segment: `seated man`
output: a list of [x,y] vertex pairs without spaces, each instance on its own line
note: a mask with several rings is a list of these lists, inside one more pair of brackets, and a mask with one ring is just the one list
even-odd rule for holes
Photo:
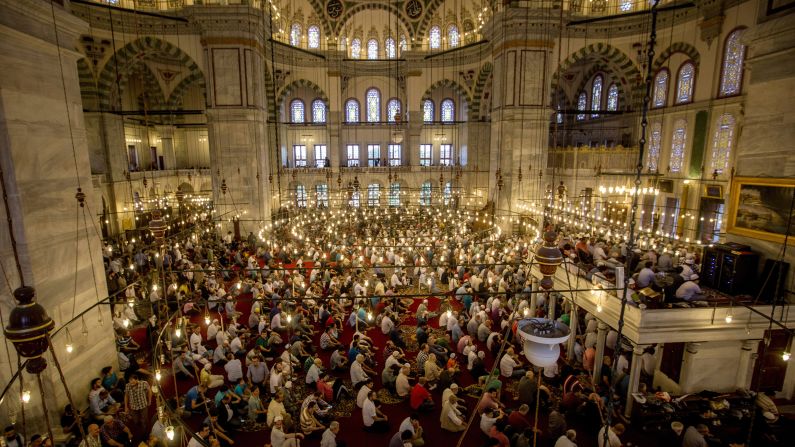
[[699,278],[698,274],[692,274],[689,279],[684,282],[676,291],[676,298],[686,301],[696,301],[705,299],[703,293],[698,284]]

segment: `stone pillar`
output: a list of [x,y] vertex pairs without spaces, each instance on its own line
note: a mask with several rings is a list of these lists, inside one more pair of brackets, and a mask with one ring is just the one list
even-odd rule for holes
[[[84,112],[88,148],[92,174],[103,174],[105,187],[102,193],[109,213],[108,220],[109,235],[118,235],[122,230],[123,210],[126,202],[130,202],[132,198],[128,187],[125,183],[125,174],[130,168],[130,156],[125,137],[123,117],[119,115],[103,112]],[[96,216],[102,212],[101,199],[96,210],[92,204],[91,211]]]
[[690,377],[692,374],[692,370],[695,356],[697,355],[702,344],[698,342],[691,342],[686,344],[682,364],[679,384],[683,393],[690,392],[689,389]]
[[164,158],[164,168],[167,170],[173,170],[177,169],[176,156],[174,146],[174,138],[175,126],[157,126],[157,130],[159,134],[161,141],[162,154]]
[[267,134],[267,107],[262,73],[267,69],[264,58],[265,47],[263,36],[270,34],[260,11],[246,6],[231,8],[206,6],[191,11],[193,20],[202,31],[202,41],[207,59],[205,70],[208,80],[207,108],[208,131],[213,187],[213,198],[218,217],[228,224],[231,219],[239,216],[241,233],[256,232],[261,227],[260,222],[269,219],[271,212],[270,186],[268,178],[273,150],[269,149],[271,142]]
[[631,415],[634,401],[632,394],[638,391],[638,390],[642,367],[642,356],[644,349],[649,345],[635,345],[630,367],[630,380],[626,399],[625,410],[625,415],[628,419]]
[[571,305],[571,309],[569,313],[570,317],[570,325],[571,333],[570,337],[568,341],[567,354],[567,358],[570,360],[575,357],[575,349],[578,326],[578,306],[572,301]]
[[[509,211],[518,211],[521,199],[541,196],[537,180],[539,171],[546,168],[546,159],[551,111],[547,106],[548,100],[544,84],[550,77],[552,69],[552,50],[555,45],[554,40],[540,32],[545,27],[532,24],[536,19],[527,15],[526,9],[508,6],[494,15],[491,23],[500,25],[488,29],[485,34],[491,42],[494,65],[491,119],[491,145],[488,180],[490,195],[489,199],[495,203],[497,214],[505,215]],[[497,221],[503,230],[510,231],[510,223],[507,217]]]
[[597,383],[600,377],[600,373],[603,362],[604,351],[605,351],[606,338],[609,327],[607,324],[600,320],[598,320],[597,333],[597,341],[593,374],[592,378],[595,385]]
[[752,361],[755,357],[756,352],[759,344],[759,340],[746,340],[742,342],[739,360],[738,361],[738,368],[736,380],[736,387],[745,389],[749,389],[750,381],[752,376],[751,374],[754,362]]
[[[100,241],[92,223],[97,215],[86,212],[85,220],[75,196],[79,184],[92,211],[101,209],[101,199],[94,193],[76,61],[83,56],[74,49],[80,35],[89,32],[88,25],[57,3],[28,0],[0,0],[0,66],[7,67],[0,72],[0,157],[4,181],[0,187],[6,196],[12,222],[9,226],[4,201],[0,201],[0,259],[10,287],[0,286],[0,303],[6,320],[14,304],[10,291],[24,284],[35,288],[38,302],[55,322],[56,329],[107,296]],[[106,305],[86,311],[84,326],[79,320],[68,326],[74,350],[67,354],[65,330],[53,336],[52,342],[76,404],[81,406],[88,389],[85,372],[116,364],[114,340],[110,316]],[[41,375],[53,428],[58,426],[57,415],[67,401],[55,365],[46,354],[49,366]],[[25,409],[27,416],[27,438],[46,429],[38,386],[29,375],[24,384],[31,391],[32,399]],[[8,424],[12,409],[18,412],[18,397],[7,396],[0,415],[0,423]],[[12,230],[23,278],[18,275],[11,243]],[[9,362],[16,371],[17,359],[13,347],[9,359],[3,351],[0,362]],[[0,367],[0,383],[7,384],[11,379],[7,365]],[[76,245],[81,255],[75,258]]]

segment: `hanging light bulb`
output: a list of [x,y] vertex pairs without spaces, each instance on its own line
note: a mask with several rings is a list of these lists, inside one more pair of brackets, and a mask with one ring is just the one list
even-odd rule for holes
[[373,319],[373,315],[371,311],[368,311],[367,314],[367,319],[368,321],[372,321]]
[[175,431],[173,426],[170,425],[165,428],[165,432],[166,436],[169,440],[173,440],[175,435]]
[[122,323],[125,328],[128,328],[130,325],[130,320],[128,318],[124,318]]
[[528,307],[524,308],[523,312],[524,318],[529,317],[530,311]]
[[67,353],[72,353],[73,351],[73,347],[72,343],[67,343],[65,347]]
[[730,311],[726,316],[725,318],[725,322],[728,324],[732,323],[733,317]]
[[31,398],[31,392],[28,390],[24,390],[22,393],[21,399],[23,403],[27,403],[30,402]]
[[160,369],[156,369],[155,372],[155,377],[156,381],[160,381],[162,376],[161,377],[161,373]]
[[204,318],[204,321],[206,325],[208,325],[212,322],[211,321],[209,314],[206,314]]
[[452,311],[453,310],[449,309],[445,312],[447,313],[447,318],[453,317],[452,316]]
[[782,353],[782,360],[786,362],[790,360],[791,354],[789,351],[785,351],[783,352]]
[[175,330],[175,335],[177,338],[181,337],[181,332],[182,334],[181,327],[178,326]]
[[292,318],[291,314],[288,313],[286,317],[287,322],[291,324]]

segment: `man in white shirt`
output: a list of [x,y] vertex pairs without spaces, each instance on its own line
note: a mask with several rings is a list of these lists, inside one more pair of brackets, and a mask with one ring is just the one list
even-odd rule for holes
[[320,380],[320,376],[322,365],[322,360],[319,358],[315,358],[313,363],[308,370],[305,379],[305,383],[310,386],[310,388],[314,389],[316,383]]
[[365,384],[362,385],[357,394],[356,403],[359,408],[363,408],[364,404],[367,399],[367,397],[372,389],[372,380],[367,380]]
[[409,377],[411,370],[410,364],[406,363],[403,366],[396,379],[395,388],[396,386],[396,393],[401,397],[408,397],[411,390],[411,386],[409,381]]
[[653,282],[655,278],[655,274],[652,269],[652,265],[653,265],[651,261],[646,261],[643,269],[638,273],[638,277],[636,281],[636,286],[640,289],[650,286]]
[[611,427],[608,431],[608,442],[609,443],[605,444],[605,427],[603,426],[599,432],[597,440],[599,447],[621,447],[622,443],[619,436],[623,434],[625,430],[624,425],[619,423]]
[[359,383],[369,380],[369,377],[363,368],[364,356],[365,355],[359,354],[356,357],[356,359],[351,366],[350,371],[351,380],[354,387]]
[[227,380],[232,383],[237,383],[238,379],[243,378],[242,365],[240,360],[229,354],[227,357],[227,363],[223,366],[227,374]]
[[502,357],[499,364],[501,376],[508,378],[519,378],[524,376],[526,371],[522,368],[518,368],[520,364],[515,357],[514,347],[510,347]]
[[554,447],[577,447],[577,444],[574,442],[576,438],[576,431],[569,429],[565,435],[560,436],[554,445]]
[[337,447],[336,436],[339,432],[340,427],[338,421],[332,421],[327,429],[323,433],[320,445],[320,447]]
[[209,341],[215,339],[217,334],[220,329],[219,324],[218,325],[219,321],[218,319],[213,319],[210,325],[208,325],[207,331],[207,335],[206,340]]
[[383,433],[389,430],[388,417],[379,411],[374,402],[376,395],[375,391],[371,391],[362,408],[362,411],[364,430],[370,432],[376,432]]
[[675,296],[679,299],[687,301],[695,301],[703,299],[703,293],[698,284],[699,276],[696,274],[692,274],[689,279],[682,283],[676,291]]

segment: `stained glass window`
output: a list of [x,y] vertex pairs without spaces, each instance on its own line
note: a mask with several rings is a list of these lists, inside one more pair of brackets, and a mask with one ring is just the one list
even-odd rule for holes
[[427,123],[433,122],[434,118],[434,104],[432,100],[428,99],[428,100],[423,101],[423,121]]
[[401,159],[402,148],[401,144],[388,144],[388,160],[389,166],[400,166],[402,158]]
[[393,59],[397,57],[396,50],[396,45],[394,39],[390,37],[388,37],[385,41],[385,47],[386,57],[390,59]]
[[654,82],[653,94],[652,99],[652,103],[653,107],[665,107],[667,100],[668,80],[669,76],[667,70],[661,70],[656,76]]
[[622,0],[619,7],[622,12],[627,12],[631,10],[633,6],[633,4],[632,0]]
[[401,52],[406,51],[408,50],[408,46],[406,36],[401,34],[399,42],[399,47]]
[[390,186],[388,201],[389,206],[394,207],[400,206],[401,201],[400,200],[400,183],[392,183]]
[[452,198],[452,182],[447,182],[444,184],[443,191],[443,199],[444,205],[449,205]]
[[350,48],[351,52],[351,58],[358,59],[361,57],[361,40],[357,38],[354,38],[351,42]]
[[679,119],[674,124],[672,139],[670,167],[670,171],[676,173],[681,172],[683,165],[686,140],[687,122],[683,119]]
[[[601,106],[602,93],[603,79],[601,75],[597,75],[594,79],[592,84],[591,101],[591,110],[596,111],[600,110]],[[598,117],[598,113],[592,113],[591,118]]]
[[311,49],[318,49],[320,46],[320,30],[318,26],[313,25],[308,28],[307,36],[308,46]]
[[388,101],[387,108],[387,122],[395,122],[396,118],[395,117],[400,115],[401,111],[401,105],[400,100],[394,98]]
[[307,205],[307,196],[305,186],[300,184],[296,186],[295,196],[296,200],[296,206],[300,208],[305,208]]
[[380,94],[378,90],[374,88],[372,88],[366,91],[366,106],[367,122],[380,122]]
[[449,47],[453,48],[458,47],[460,42],[458,29],[456,25],[452,24],[448,26],[448,43]]
[[291,26],[290,37],[290,44],[294,46],[299,46],[301,41],[302,28],[300,24],[295,23]]
[[360,118],[359,117],[359,102],[355,99],[349,99],[346,103],[346,123],[358,123]]
[[[577,109],[579,111],[585,111],[587,107],[587,97],[585,93],[586,92],[581,92],[578,98]],[[585,114],[577,114],[576,117],[577,120],[580,121],[584,120],[586,116]]]
[[378,49],[379,51],[379,46],[378,41],[374,39],[370,39],[368,42],[367,47],[367,58],[370,59],[377,59],[379,58]]
[[380,185],[376,183],[368,185],[368,206],[373,207],[380,206]]
[[440,110],[441,112],[440,117],[441,121],[447,123],[455,121],[454,104],[453,100],[448,98],[442,101],[440,105]]
[[430,28],[429,35],[429,45],[430,49],[439,49],[441,46],[441,30],[439,26],[434,26]]
[[617,111],[618,107],[618,88],[615,83],[611,84],[608,90],[607,103],[607,111]]
[[713,140],[713,145],[711,167],[712,171],[721,174],[728,168],[730,155],[733,143],[733,135],[735,124],[735,119],[731,114],[725,113],[720,116],[716,123],[716,128]]
[[650,127],[649,135],[648,142],[649,140],[648,151],[647,166],[650,171],[656,172],[658,170],[658,166],[662,137],[662,127],[660,122],[655,122]]
[[326,184],[317,184],[316,187],[316,201],[318,207],[329,207],[329,202],[328,185]]
[[313,123],[326,123],[326,108],[324,102],[320,99],[315,99],[312,104],[312,119]]
[[304,105],[303,101],[299,99],[296,99],[291,102],[290,110],[291,108],[291,122],[296,123],[305,123],[305,113]]
[[691,102],[693,93],[695,68],[693,64],[689,62],[687,62],[680,67],[678,74],[676,99],[676,103],[678,104]]
[[731,33],[727,39],[725,45],[722,72],[721,70],[720,96],[729,96],[739,94],[741,89],[743,66],[745,55],[745,45],[741,44],[741,39],[744,29],[740,29]]
[[421,185],[420,196],[420,206],[431,206],[432,189],[432,185],[430,181],[426,181]]

